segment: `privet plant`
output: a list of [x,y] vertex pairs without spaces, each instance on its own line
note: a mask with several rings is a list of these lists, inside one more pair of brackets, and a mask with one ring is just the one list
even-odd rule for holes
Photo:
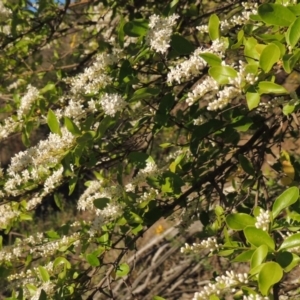
[[[295,88],[286,88],[283,83],[290,76],[296,76],[300,57],[300,4],[292,0],[261,3],[236,1],[225,3],[184,0],[162,1],[84,1],[80,2],[45,0],[0,1],[0,20],[1,110],[0,137],[2,148],[16,143],[19,136],[24,148],[11,147],[8,160],[3,157],[0,175],[0,222],[1,232],[0,269],[2,296],[7,299],[125,299],[113,291],[114,284],[123,280],[125,289],[131,290],[129,278],[134,275],[134,265],[126,261],[128,251],[135,251],[139,240],[148,229],[161,218],[174,218],[179,222],[183,239],[185,230],[195,221],[202,222],[200,237],[182,244],[180,256],[220,256],[232,266],[215,274],[209,283],[197,287],[190,295],[192,300],[211,299],[299,299],[297,273],[300,262],[300,208],[298,184],[300,177],[298,155],[284,148],[286,140],[292,143],[299,137],[299,99]],[[71,200],[77,211],[66,220],[58,218],[56,228],[42,230],[29,224],[50,218],[53,211],[47,209],[51,200],[60,210]],[[144,295],[143,299],[164,299],[164,295]],[[129,299],[138,299],[133,292]]]

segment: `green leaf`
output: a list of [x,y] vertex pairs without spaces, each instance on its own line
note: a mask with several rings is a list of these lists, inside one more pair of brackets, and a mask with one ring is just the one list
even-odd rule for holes
[[167,193],[178,195],[181,193],[181,188],[184,184],[184,182],[180,176],[169,171],[164,173],[162,179],[162,183],[161,188],[162,192]]
[[291,12],[293,12],[294,15],[299,16],[300,16],[300,4],[298,3],[299,4],[294,4],[286,6]]
[[220,66],[222,62],[222,59],[218,56],[212,53],[201,53],[199,56],[205,60],[210,66]]
[[251,249],[252,250],[248,250],[243,252],[237,256],[231,261],[233,262],[248,262],[250,261],[255,250]]
[[273,239],[269,236],[269,234],[261,229],[257,228],[253,226],[249,226],[245,228],[244,229],[244,233],[247,240],[250,244],[256,247],[258,247],[262,245],[267,245],[269,248],[270,249],[274,251],[275,247],[275,243]]
[[93,202],[96,208],[97,208],[101,210],[107,206],[107,205],[110,201],[110,199],[108,198],[97,198],[99,199],[95,199]]
[[260,63],[260,67],[267,73],[272,69],[273,65],[279,61],[281,53],[279,47],[274,44],[271,43],[265,47],[261,54],[259,62]]
[[289,272],[294,268],[299,265],[300,261],[300,260],[299,256],[293,253],[286,251],[282,251],[281,253],[280,251],[276,257],[276,260],[284,270],[285,272]]
[[46,292],[42,289],[40,293],[39,298],[38,300],[47,300],[48,298]]
[[289,266],[292,262],[293,260],[293,256],[291,252],[285,251],[281,251],[283,252],[279,252],[276,256],[276,260],[280,265],[283,269],[284,269]]
[[101,122],[100,123],[97,129],[96,137],[96,141],[101,140],[108,128],[115,124],[116,120],[113,118],[109,116],[105,116]]
[[290,187],[290,188],[283,192],[275,201],[273,205],[272,212],[274,220],[278,215],[279,215],[282,210],[290,206],[296,202],[298,200],[299,196],[299,189],[296,187]]
[[133,164],[139,168],[143,168],[146,167],[146,164],[149,159],[150,158],[148,154],[143,152],[131,152],[128,156],[128,158],[129,162]]
[[287,116],[288,115],[289,115],[294,112],[295,108],[295,105],[293,104],[287,103],[289,104],[284,105],[283,109],[282,110],[283,114]]
[[258,9],[258,13],[261,18],[266,24],[282,26],[288,26],[293,22],[295,21],[296,17],[289,9],[282,5],[278,4],[269,3],[265,3],[265,4],[260,5]]
[[48,83],[45,87],[40,90],[40,94],[43,94],[49,91],[54,90],[55,90],[56,87],[55,84],[51,83]]
[[219,26],[220,22],[218,16],[216,14],[212,14],[209,19],[208,28],[210,38],[213,42],[213,40],[217,40],[219,37]]
[[241,154],[239,154],[238,159],[239,157],[239,162],[243,170],[250,175],[255,176],[255,171],[252,164],[246,157]]
[[142,19],[137,19],[126,23],[123,28],[124,33],[129,36],[134,37],[138,37],[143,36],[147,33],[148,29],[148,23],[146,20]]
[[180,55],[187,55],[191,54],[194,50],[195,49],[192,43],[180,35],[179,34],[175,34],[173,35],[172,35],[170,44],[173,50],[174,49]]
[[288,94],[287,90],[282,86],[272,82],[266,81],[260,81],[258,85],[258,90],[259,94]]
[[299,31],[300,25],[300,18],[298,17],[289,27],[286,33],[286,40],[289,45],[293,47],[297,44],[300,38],[300,29]]
[[259,271],[258,279],[259,289],[262,295],[266,296],[267,294],[268,296],[271,287],[282,279],[283,273],[283,271],[281,267],[278,263],[274,262],[268,262],[263,265],[263,266],[260,272]]
[[54,193],[54,200],[56,205],[59,209],[60,210],[62,211],[63,209],[63,202],[62,195],[59,193]]
[[237,75],[237,71],[231,67],[229,66],[214,66],[209,69],[209,75],[215,79],[219,84],[228,84],[230,79],[235,78]]
[[166,300],[166,299],[159,296],[154,296],[152,300]]
[[268,252],[268,247],[266,245],[262,245],[256,249],[252,256],[250,264],[251,268],[252,269],[262,264],[267,256]]
[[56,116],[54,112],[50,109],[49,109],[47,117],[47,123],[51,131],[52,132],[61,135],[60,126],[59,121],[58,121]]
[[260,55],[257,51],[256,46],[257,44],[257,40],[255,38],[251,37],[247,39],[243,39],[245,40],[244,43],[245,48],[244,49],[244,54],[246,59],[248,63],[255,64],[257,64],[259,60],[260,56]]
[[96,255],[91,253],[92,254],[87,254],[86,257],[87,262],[92,266],[96,267],[100,265],[100,262],[97,256]]
[[53,265],[54,270],[59,264],[64,264],[68,270],[69,269],[71,268],[71,265],[69,261],[64,257],[59,257],[55,258]]
[[284,249],[288,249],[300,246],[300,233],[296,233],[286,238],[285,239],[281,245],[279,249],[280,250]]
[[240,48],[241,44],[242,46],[244,35],[244,31],[242,30],[240,30],[237,35],[237,42],[231,46],[231,49],[236,49]]
[[247,92],[246,95],[247,104],[250,111],[251,110],[255,108],[259,105],[260,101],[260,94],[258,93]]
[[38,267],[41,278],[43,281],[44,282],[45,282],[49,281],[50,277],[48,272],[44,267],[40,266]]
[[81,135],[81,132],[77,126],[70,118],[66,117],[64,117],[64,124],[68,130],[70,132],[74,135],[76,136]]
[[130,269],[129,265],[127,263],[123,263],[119,265],[116,271],[116,275],[120,277],[126,276],[129,273]]
[[156,88],[152,88],[148,87],[146,88],[142,88],[135,91],[131,99],[131,101],[136,100],[140,100],[150,98],[156,96],[160,93],[160,89]]
[[248,214],[242,213],[235,213],[227,215],[226,219],[226,223],[229,228],[235,230],[241,230],[245,229],[245,227],[254,225],[256,221],[255,222],[255,218],[254,218]]

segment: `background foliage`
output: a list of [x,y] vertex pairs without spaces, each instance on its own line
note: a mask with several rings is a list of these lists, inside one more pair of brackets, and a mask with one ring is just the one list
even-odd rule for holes
[[182,0],[165,1],[96,1],[66,2],[17,0],[0,2],[1,123],[0,222],[1,232],[0,269],[2,297],[6,299],[199,299],[297,299],[300,237],[299,166],[299,153],[297,143],[299,132],[299,107],[298,88],[300,4],[294,1],[281,1],[260,3],[235,1],[226,3]]

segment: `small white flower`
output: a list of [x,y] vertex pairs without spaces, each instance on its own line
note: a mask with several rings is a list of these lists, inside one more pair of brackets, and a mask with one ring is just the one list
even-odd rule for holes
[[256,218],[255,228],[259,228],[265,231],[268,231],[270,222],[271,222],[271,213],[269,211],[265,211],[262,209],[261,208],[260,213]]

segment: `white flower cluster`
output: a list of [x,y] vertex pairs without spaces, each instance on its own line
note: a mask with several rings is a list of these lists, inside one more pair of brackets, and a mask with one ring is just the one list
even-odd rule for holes
[[11,13],[11,10],[4,6],[4,5],[3,1],[0,1],[0,15],[1,21],[2,21],[10,17]]
[[35,293],[33,297],[31,297],[31,300],[38,300],[40,299],[40,295],[42,290],[45,292],[48,297],[54,293],[56,286],[55,284],[50,281],[46,281],[48,282],[43,282],[38,288]]
[[170,47],[170,43],[172,32],[172,28],[175,24],[176,26],[176,21],[179,17],[178,15],[174,14],[166,18],[163,18],[155,14],[150,17],[149,27],[150,29],[146,37],[146,42],[150,45],[151,49],[153,49],[157,52],[161,52],[162,54],[166,53],[167,49]]
[[144,192],[140,197],[138,200],[138,203],[141,203],[150,201],[154,199],[158,196],[158,191],[156,189],[152,188],[150,188],[148,192]]
[[192,91],[187,94],[188,98],[186,99],[186,103],[190,106],[200,98],[202,98],[205,94],[209,93],[210,98],[211,97],[217,93],[219,89],[219,85],[218,84],[212,77],[208,76],[208,77],[204,79],[201,83],[197,84]]
[[226,49],[225,41],[221,40],[216,40],[212,42],[211,47],[207,49],[201,48],[197,48],[189,58],[189,59],[177,64],[176,67],[171,68],[171,69],[167,76],[167,80],[170,84],[174,81],[180,83],[184,80],[187,80],[199,74],[207,65],[206,61],[199,56],[200,54],[205,53],[212,53],[222,57]]
[[[12,203],[7,203],[9,204],[4,204],[0,205],[0,228],[5,229],[9,223],[11,221],[19,217],[20,213],[21,213],[20,210],[13,207]],[[1,258],[0,256],[0,260],[1,262]]]
[[256,74],[247,72],[246,68],[247,66],[248,65],[244,62],[240,60],[238,62],[238,68],[239,70],[236,77],[232,79],[230,79],[229,83],[234,86],[241,89],[247,84],[254,85],[257,80],[258,80],[258,76]]
[[85,68],[84,72],[75,77],[69,79],[71,86],[71,91],[74,95],[82,93],[83,90],[85,94],[96,94],[102,89],[112,82],[112,79],[107,71],[107,67],[117,62],[117,55],[104,53],[97,56],[95,61],[92,66]]
[[205,240],[203,240],[200,244],[194,243],[192,244],[194,245],[190,245],[187,243],[186,242],[184,247],[181,247],[181,253],[194,253],[196,254],[200,252],[205,249],[210,250],[208,251],[212,252],[216,250],[219,250],[220,245],[217,242],[216,238],[209,238]]
[[256,218],[255,228],[259,228],[265,231],[267,231],[269,230],[269,226],[271,221],[271,213],[269,211],[265,211],[262,209],[261,208],[260,213]]
[[269,298],[268,297],[264,297],[258,294],[252,294],[248,295],[247,296],[245,295],[243,296],[243,300],[269,300]]
[[14,120],[13,119],[12,117],[8,117],[4,119],[4,124],[0,124],[0,141],[6,138],[17,129],[22,122],[23,121],[18,122]]
[[193,300],[206,300],[210,298],[210,296],[216,295],[219,296],[228,292],[228,291],[232,292],[236,292],[235,288],[240,285],[243,284],[247,284],[248,282],[248,274],[246,273],[236,273],[233,271],[226,271],[226,275],[224,275],[216,277],[216,283],[210,283],[206,286],[205,286],[201,292],[196,292],[194,295]]
[[216,99],[208,103],[207,110],[213,111],[224,108],[226,106],[234,99],[238,99],[242,97],[242,88],[247,84],[254,84],[258,79],[255,74],[246,71],[246,65],[243,61],[239,61],[237,76],[229,80],[229,85],[225,86],[221,91],[217,82],[213,78],[209,77],[205,78],[201,83],[196,85],[192,92],[189,92],[186,101],[188,105],[192,105],[194,103],[200,98],[206,97],[207,100],[211,98],[216,97]]
[[77,206],[77,209],[85,211],[86,210],[92,210],[95,208],[93,202],[95,199],[100,198],[101,198],[101,195],[100,190],[103,184],[103,182],[102,181],[94,180],[95,181],[90,181],[88,187],[84,192],[79,199]]
[[147,162],[146,167],[138,172],[137,176],[133,178],[133,179],[130,183],[126,184],[125,188],[126,192],[132,192],[134,191],[136,186],[137,186],[141,183],[145,183],[147,177],[154,177],[158,176],[161,172],[157,167],[157,166],[155,163],[151,162]]
[[64,236],[58,240],[46,242],[44,240],[42,245],[38,245],[35,247],[31,247],[29,251],[33,256],[34,257],[41,257],[45,258],[54,254],[62,248],[64,247],[68,247],[72,245],[76,247],[78,247],[80,243],[80,234],[79,232],[75,232],[69,236]]
[[231,102],[232,98],[233,99],[241,96],[241,90],[233,86],[227,86],[217,93],[218,98],[208,104],[207,109],[207,110],[212,111],[224,108],[227,104]]
[[[51,133],[48,137],[48,139],[40,141],[37,146],[32,147],[24,151],[21,151],[12,157],[10,166],[7,170],[7,172],[10,177],[6,182],[4,188],[7,194],[16,196],[24,192],[17,187],[29,181],[38,182],[36,181],[44,180],[51,175],[50,168],[58,164],[64,155],[66,150],[71,148],[75,142],[75,138],[66,128],[62,128],[61,131],[62,135]],[[53,180],[57,179],[58,173],[55,173],[53,178],[46,181],[45,192],[50,192],[52,186],[53,189]],[[26,168],[30,167],[30,171]]]
[[[247,2],[242,2],[241,5],[242,5],[244,9],[240,15],[235,15],[229,19],[227,19],[220,21],[220,28],[223,33],[229,32],[228,31],[232,28],[238,26],[244,25],[246,22],[250,20],[250,16],[252,15],[256,15],[257,13],[258,4],[254,2],[251,3]],[[204,33],[208,33],[208,25],[203,25],[196,27],[199,32]]]
[[[106,220],[113,220],[117,218],[122,215],[124,207],[117,201],[122,195],[123,190],[121,186],[117,185],[118,186],[103,187],[103,181],[95,181],[90,182],[88,187],[85,191],[81,196],[78,202],[77,207],[78,210],[88,210],[96,213],[96,217],[92,225],[92,230],[95,230],[95,228],[99,228],[102,223]],[[111,201],[102,209],[96,208],[93,201],[100,198],[107,198]]]
[[272,112],[274,108],[278,107],[286,103],[286,99],[285,98],[281,96],[282,97],[275,97],[269,101],[265,102],[260,102],[258,107],[257,110],[263,112]]
[[39,93],[38,89],[29,84],[27,87],[27,92],[21,99],[20,105],[17,111],[17,115],[19,120],[23,118],[24,115],[30,111],[32,105],[39,97]]
[[111,116],[115,116],[115,114],[119,111],[123,110],[126,106],[127,104],[120,94],[111,94],[105,93],[102,97],[101,95],[100,103],[105,114]]

